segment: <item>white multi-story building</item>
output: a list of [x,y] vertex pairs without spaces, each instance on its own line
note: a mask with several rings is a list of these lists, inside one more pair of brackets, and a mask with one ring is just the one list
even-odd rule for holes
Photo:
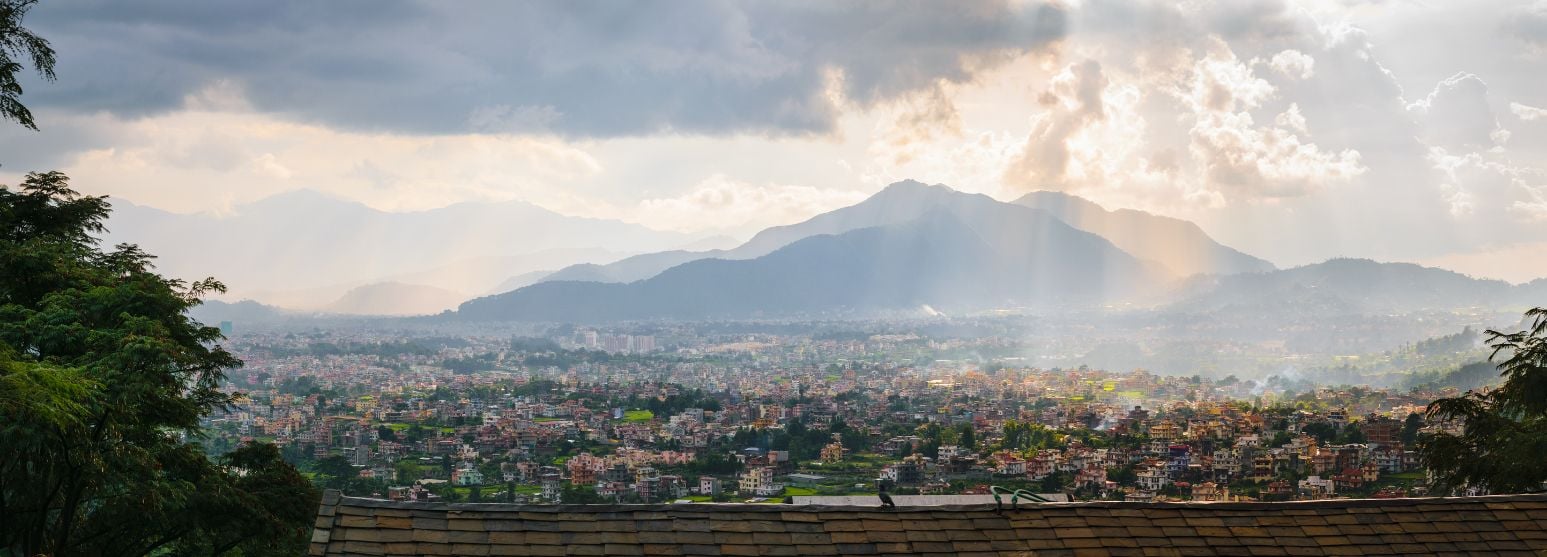
[[1136,482],[1140,489],[1152,492],[1161,490],[1172,482],[1169,476],[1162,467],[1153,467],[1139,470],[1136,475]]
[[748,469],[741,477],[739,483],[739,487],[741,495],[754,495],[762,497],[767,497],[775,495],[781,492],[784,486],[774,482],[774,468],[765,466]]

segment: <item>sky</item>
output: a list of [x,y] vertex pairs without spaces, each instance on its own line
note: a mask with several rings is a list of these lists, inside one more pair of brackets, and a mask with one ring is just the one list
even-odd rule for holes
[[425,210],[461,202],[520,200],[565,214],[627,221],[663,230],[740,237],[856,202],[897,180],[914,179],[1010,200],[1035,189],[1065,191],[1113,208],[1133,208],[1195,221],[1221,242],[1287,267],[1342,256],[1421,262],[1518,282],[1547,275],[1547,2],[1348,0],[1293,2],[966,1],[962,2],[278,2],[242,4],[188,0],[136,2],[47,0],[24,21],[58,50],[57,82],[24,81],[24,96],[42,131],[0,126],[0,183],[17,183],[25,171],[64,169],[78,189],[176,212],[230,214],[244,203],[308,188],[391,212]]

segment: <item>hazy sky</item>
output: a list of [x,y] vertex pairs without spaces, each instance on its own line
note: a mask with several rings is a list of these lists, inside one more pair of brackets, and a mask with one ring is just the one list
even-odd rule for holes
[[1174,2],[490,2],[381,3],[377,2],[47,2],[33,10],[25,24],[52,41],[59,54],[57,83],[27,82],[25,96],[43,132],[0,126],[0,183],[15,183],[26,170],[63,169],[80,189],[175,211],[229,212],[237,204],[305,187],[397,212],[475,200],[524,200],[562,213],[627,220],[662,229],[740,235],[855,202],[893,181],[911,178],[1010,199],[1033,189],[1065,190],[1102,203],[1193,219],[1223,242],[1286,266],[1342,255],[1444,263],[1469,273],[1520,280],[1547,274],[1547,3],[1454,1]]

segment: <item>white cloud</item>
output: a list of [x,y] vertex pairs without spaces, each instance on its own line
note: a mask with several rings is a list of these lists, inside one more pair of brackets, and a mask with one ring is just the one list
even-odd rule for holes
[[287,180],[292,177],[293,173],[291,170],[279,162],[277,158],[271,153],[265,153],[255,158],[253,163],[259,174],[271,178],[279,180]]
[[890,111],[877,122],[871,147],[871,152],[884,157],[890,157],[893,164],[904,165],[917,157],[926,149],[930,148],[939,140],[961,138],[963,133],[961,116],[948,91],[950,84],[942,82],[936,86],[906,97],[894,104]]
[[118,140],[113,146],[84,151],[62,165],[85,192],[107,194],[177,212],[220,211],[233,205],[300,188],[314,189],[385,210],[412,210],[443,206],[460,201],[524,199],[541,204],[556,199],[553,194],[563,192],[565,184],[595,176],[603,170],[600,162],[582,149],[558,140],[531,137],[470,135],[424,137],[339,131],[311,124],[290,123],[247,112],[187,111],[131,120],[92,119],[92,125],[108,127]]
[[1301,196],[1327,186],[1345,182],[1365,172],[1359,152],[1351,149],[1336,151],[1325,150],[1297,135],[1305,133],[1305,119],[1296,103],[1274,120],[1277,126],[1258,126],[1251,113],[1277,94],[1277,88],[1254,73],[1251,64],[1241,62],[1226,44],[1216,43],[1209,54],[1195,63],[1191,79],[1173,93],[1190,106],[1195,120],[1190,132],[1190,151],[1203,168],[1204,180],[1227,198],[1266,199]]
[[1539,222],[1547,220],[1547,171],[1513,162],[1498,152],[1451,153],[1440,147],[1432,147],[1429,156],[1430,162],[1443,178],[1442,189],[1452,215],[1468,225],[1486,226],[1503,234],[1509,234],[1524,227],[1535,228]]
[[1289,49],[1274,55],[1269,62],[1270,67],[1284,75],[1301,79],[1310,79],[1314,74],[1314,58],[1297,50]]
[[1103,100],[1103,93],[1108,83],[1100,64],[1092,59],[1066,67],[1052,79],[1047,89],[1036,98],[1045,111],[1034,118],[1031,132],[1026,142],[1024,151],[1008,170],[1008,180],[1028,185],[1032,189],[1059,188],[1066,186],[1066,182],[1079,180],[1082,168],[1077,165],[1071,168],[1071,145],[1088,127],[1104,120],[1106,116]]
[[1307,133],[1307,123],[1305,118],[1301,112],[1297,103],[1291,103],[1288,109],[1275,117],[1275,124],[1280,127],[1289,129],[1302,134]]
[[599,215],[644,225],[655,229],[691,232],[714,230],[749,232],[772,226],[798,222],[817,214],[857,203],[865,197],[863,193],[803,186],[772,184],[756,184],[735,180],[722,175],[715,175],[704,180],[687,193],[676,197],[644,199],[633,207],[603,210]]
[[1489,103],[1488,84],[1477,76],[1463,71],[1442,81],[1425,97],[1409,104],[1409,110],[1418,115],[1424,125],[1425,141],[1432,145],[1444,146],[1450,149],[1486,149],[1505,143],[1510,135],[1501,127]]
[[1539,108],[1519,103],[1513,102],[1510,105],[1511,112],[1521,120],[1528,121],[1547,120],[1547,109]]

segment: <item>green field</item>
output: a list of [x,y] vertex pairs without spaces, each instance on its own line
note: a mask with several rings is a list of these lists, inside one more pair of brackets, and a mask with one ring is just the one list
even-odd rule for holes
[[[514,490],[516,494],[527,495],[537,495],[541,493],[543,489],[539,486],[529,485],[517,485]],[[497,492],[504,491],[507,487],[503,484],[488,484],[480,486],[482,495],[488,497]],[[453,486],[448,488],[466,498],[472,490],[472,486]]]
[[[394,431],[400,433],[409,429],[412,425],[405,423],[382,423],[381,425],[385,426]],[[442,427],[439,428],[442,432],[451,433],[455,432],[455,427]]]
[[654,419],[654,413],[648,410],[629,410],[624,413],[624,421],[631,423],[639,423],[648,422]]

